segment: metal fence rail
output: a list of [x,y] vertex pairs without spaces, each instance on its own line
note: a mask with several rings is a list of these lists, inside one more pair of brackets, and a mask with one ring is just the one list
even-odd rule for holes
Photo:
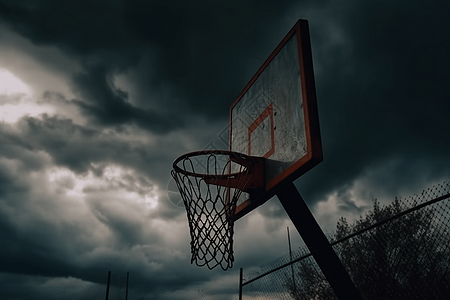
[[[353,224],[348,224],[344,218],[339,221],[337,231],[329,236],[329,240],[364,299],[447,299],[450,292],[450,223],[450,182],[445,182],[425,190],[421,194],[402,199],[395,199],[391,204],[382,207],[375,201],[373,211]],[[293,252],[293,258],[287,255],[261,267],[261,273],[244,275],[242,283],[244,299],[337,299],[325,278],[306,247]]]

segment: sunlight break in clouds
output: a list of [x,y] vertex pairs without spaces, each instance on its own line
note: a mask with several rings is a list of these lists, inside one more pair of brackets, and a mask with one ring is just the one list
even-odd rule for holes
[[21,93],[26,94],[30,94],[30,90],[27,85],[22,82],[22,81],[6,70],[0,68],[0,94],[10,95],[11,94]]
[[21,104],[14,105],[8,104],[4,105],[0,105],[1,108],[0,113],[0,121],[10,123],[14,123],[18,121],[21,117],[26,116],[36,117],[45,113],[49,113],[52,109],[49,107],[45,107],[30,103],[19,103]]
[[4,69],[0,69],[0,121],[10,123],[14,123],[22,117],[27,115],[34,117],[38,116],[44,113],[48,113],[50,114],[54,113],[54,109],[47,105],[38,105],[32,96],[32,92],[28,86],[11,73]]
[[[57,192],[66,194],[68,196],[83,198],[85,195],[102,191],[113,191],[125,201],[130,201],[136,203],[144,203],[151,209],[155,208],[158,204],[159,194],[155,185],[149,183],[145,185],[145,179],[137,179],[138,176],[131,170],[126,170],[118,166],[106,166],[101,177],[96,176],[90,171],[85,175],[77,175],[68,169],[64,168],[54,168],[49,171],[48,176],[50,183]],[[144,180],[144,184],[140,183]]]

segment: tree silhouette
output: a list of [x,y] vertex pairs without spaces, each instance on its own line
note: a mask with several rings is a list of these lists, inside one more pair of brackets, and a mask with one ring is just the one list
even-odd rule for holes
[[[443,224],[431,205],[409,213],[397,218],[393,218],[403,212],[400,200],[396,199],[393,203],[382,207],[378,201],[374,201],[372,210],[351,225],[343,217],[338,221],[336,232],[331,242],[337,242],[334,248],[364,299],[447,299],[450,294],[450,245],[448,224]],[[312,258],[308,258],[296,264],[296,282],[286,273],[285,280],[286,286],[293,299],[337,299],[328,283]],[[359,233],[350,238],[344,239],[354,233]],[[375,224],[388,220],[380,226]],[[363,231],[371,226],[369,230]]]

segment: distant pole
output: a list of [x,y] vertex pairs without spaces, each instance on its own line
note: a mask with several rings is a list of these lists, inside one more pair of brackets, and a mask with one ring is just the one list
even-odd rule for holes
[[106,292],[106,300],[108,300],[109,295],[110,281],[111,275],[111,271],[108,271],[107,285]]
[[129,279],[129,272],[127,272],[127,276],[126,287],[126,296],[125,300],[129,299],[128,298],[128,293]]
[[[293,291],[296,298],[297,298],[296,287],[295,277],[293,265],[292,263],[291,265],[292,280],[293,284]],[[290,238],[289,227],[287,227],[288,242],[289,248],[290,262],[292,262],[292,258],[291,243]]]
[[327,239],[311,212],[293,183],[289,182],[278,189],[277,196],[288,215],[323,273],[339,300],[345,300],[349,299],[356,300],[362,300],[362,298],[346,270]]
[[243,273],[243,268],[240,268],[240,272],[239,287],[239,300],[242,300],[242,289]]

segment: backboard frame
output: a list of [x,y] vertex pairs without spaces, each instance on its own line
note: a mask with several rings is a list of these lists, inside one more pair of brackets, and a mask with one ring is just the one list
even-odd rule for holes
[[[296,35],[297,45],[297,51],[299,66],[301,92],[303,104],[303,110],[305,126],[306,148],[306,154],[292,164],[280,174],[265,183],[265,192],[252,195],[237,206],[235,216],[235,220],[239,219],[274,196],[278,187],[279,187],[285,182],[291,182],[308,171],[323,160],[319,121],[313,67],[311,46],[308,21],[300,19],[292,28],[269,56],[247,84],[230,107],[229,132],[229,150],[232,151],[233,119],[232,114],[233,110],[246,93],[292,37]],[[249,136],[256,127],[268,117],[273,124],[273,109],[270,104],[262,114],[249,127]],[[272,130],[272,136],[271,147],[263,157],[269,159],[276,149],[277,145],[273,142],[273,127]],[[243,153],[251,156],[251,147],[249,138],[249,153]]]

